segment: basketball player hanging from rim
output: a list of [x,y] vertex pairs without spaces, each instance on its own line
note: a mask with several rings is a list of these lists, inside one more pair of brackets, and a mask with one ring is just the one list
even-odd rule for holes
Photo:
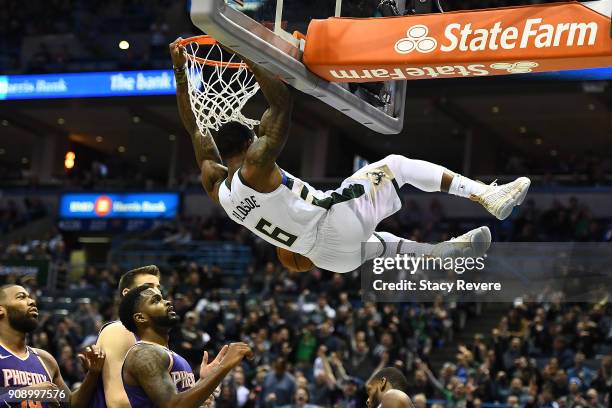
[[[257,80],[269,106],[262,116],[257,135],[247,127],[235,121],[223,124],[213,138],[208,131],[202,135],[190,106],[185,68],[186,58],[180,38],[169,45],[177,84],[177,100],[181,119],[191,137],[204,188],[211,199],[222,206],[229,217],[271,244],[310,259],[316,267],[342,273],[353,271],[368,259],[405,253],[441,256],[482,256],[490,246],[491,236],[487,226],[477,228],[446,243],[435,245],[415,243],[389,233],[375,230],[379,222],[401,209],[399,190],[404,184],[410,184],[421,190],[429,192],[441,191],[475,200],[501,221],[509,216],[514,206],[522,204],[531,181],[525,176],[505,185],[486,185],[450,171],[438,165],[397,155],[391,155],[377,162],[367,165],[345,180],[337,190],[325,192],[319,191],[280,168],[276,163],[289,134],[293,101],[292,92],[286,84],[266,70],[250,61],[244,60]],[[362,242],[368,242],[365,253],[362,258]]]

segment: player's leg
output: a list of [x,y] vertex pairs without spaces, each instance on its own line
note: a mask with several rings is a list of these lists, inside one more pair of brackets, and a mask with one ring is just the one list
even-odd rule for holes
[[376,231],[368,240],[365,246],[364,261],[379,257],[392,257],[405,254],[415,256],[434,256],[444,258],[453,258],[461,256],[466,257],[479,257],[484,255],[491,245],[491,234],[488,227],[484,226],[472,230],[458,237],[436,244],[421,243],[405,239],[386,232]]
[[370,260],[377,257],[392,257],[403,254],[416,256],[429,255],[433,252],[434,244],[421,243],[402,238],[390,233],[382,231],[375,231],[365,244],[364,261]]
[[371,164],[359,170],[356,174],[372,172],[387,166],[391,171],[399,189],[405,184],[409,184],[423,191],[430,192],[440,191],[467,198],[480,203],[492,214],[499,219],[504,219],[508,217],[514,207],[522,203],[530,185],[530,179],[522,177],[510,183],[498,186],[498,184],[486,185],[451,171],[439,165],[425,161],[412,159],[399,155],[391,155],[379,161]]

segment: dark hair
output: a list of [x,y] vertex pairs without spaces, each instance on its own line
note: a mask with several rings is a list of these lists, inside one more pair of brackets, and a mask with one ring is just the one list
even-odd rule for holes
[[122,275],[119,282],[119,293],[121,297],[124,289],[128,289],[133,288],[136,276],[146,274],[155,276],[160,277],[160,273],[159,268],[155,265],[149,265],[130,270]]
[[385,378],[391,384],[393,389],[399,390],[407,394],[409,393],[409,386],[408,382],[406,378],[401,371],[393,367],[387,367],[380,370],[373,376],[371,381],[379,381]]
[[133,317],[139,304],[142,292],[146,290],[151,288],[151,285],[142,285],[137,287],[130,290],[123,298],[119,306],[119,317],[122,324],[130,331],[135,334],[136,334],[137,327]]
[[246,143],[253,140],[254,136],[254,132],[246,126],[236,121],[226,123],[220,127],[220,129],[213,136],[216,145],[222,158],[225,159],[233,157],[244,151]]

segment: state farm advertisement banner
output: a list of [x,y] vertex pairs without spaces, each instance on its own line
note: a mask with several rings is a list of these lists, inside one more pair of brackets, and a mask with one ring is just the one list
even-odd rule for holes
[[454,77],[470,77],[591,68],[612,66],[612,45],[610,17],[598,13],[579,3],[557,3],[546,5],[538,5],[426,15],[364,19],[348,18],[332,18],[324,20],[313,20],[309,25],[303,59],[304,64],[313,72],[331,82],[359,82]]

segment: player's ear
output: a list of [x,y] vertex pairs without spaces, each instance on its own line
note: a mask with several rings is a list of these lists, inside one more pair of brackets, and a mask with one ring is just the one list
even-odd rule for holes
[[140,313],[135,313],[133,317],[135,322],[138,323],[143,323],[147,321],[147,319],[144,314],[139,312]]
[[6,310],[5,306],[1,306],[0,304],[0,319],[4,318],[7,314],[7,310]]
[[386,386],[387,386],[388,382],[386,378],[387,377],[382,377],[380,381],[380,389],[381,391],[385,390]]
[[124,288],[121,294],[123,298],[124,296],[125,298],[125,296],[129,291],[131,289],[127,288]]

